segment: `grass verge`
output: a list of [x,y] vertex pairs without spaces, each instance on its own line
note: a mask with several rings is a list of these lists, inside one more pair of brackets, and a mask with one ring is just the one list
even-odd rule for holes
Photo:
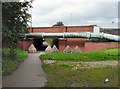
[[[14,55],[10,55],[11,50],[9,48],[5,48],[4,50],[3,48],[4,54],[4,55],[2,63],[2,74],[4,75],[8,74],[12,72],[17,68],[19,63],[25,60],[25,58],[29,57],[28,56],[28,53],[25,51],[19,48],[15,49],[15,54]],[[16,56],[14,57],[11,56]],[[12,54],[13,54],[13,53],[12,52]]]
[[56,60],[63,60],[61,61],[65,60],[78,61],[97,61],[112,60],[118,60],[119,58],[118,49],[116,48],[112,49],[108,49],[100,50],[92,52],[80,53],[65,53],[61,52],[57,53],[52,53],[44,54],[40,56],[41,59]]
[[[68,66],[61,64],[61,65],[56,63],[54,64],[44,64],[43,62],[43,68],[47,74],[48,82],[46,83],[46,87],[118,87],[118,67],[116,66],[112,67],[108,67],[92,68],[85,68],[73,69],[69,66]],[[109,82],[105,83],[105,79],[109,79]]]
[[[65,64],[62,64],[58,63],[58,61],[64,61],[64,62],[69,61],[76,61],[74,62],[83,61],[95,61],[114,60],[118,60],[119,58],[118,50],[117,48],[115,49],[108,49],[91,52],[81,53],[64,53],[62,52],[58,53],[54,53],[44,54],[40,56],[40,59],[42,59],[42,64],[43,68],[47,74],[48,82],[46,83],[46,87],[118,87],[118,75],[120,75],[120,72],[118,72],[118,66],[111,66],[91,68],[80,68],[74,69],[70,66]],[[52,60],[56,60],[57,62],[54,63],[50,64],[46,64],[45,65],[44,60],[47,60],[45,59]],[[105,83],[105,79],[109,79],[109,82]],[[76,64],[75,66],[77,66]]]

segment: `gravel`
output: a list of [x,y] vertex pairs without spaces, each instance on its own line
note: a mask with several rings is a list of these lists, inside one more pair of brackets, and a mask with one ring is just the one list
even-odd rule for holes
[[90,68],[103,67],[108,67],[117,66],[118,65],[118,61],[99,61],[85,62],[81,61],[77,62],[66,61],[62,61],[50,60],[44,60],[44,63],[47,64],[52,64],[56,63],[61,64],[70,65],[70,66],[74,68],[72,69],[86,68]]

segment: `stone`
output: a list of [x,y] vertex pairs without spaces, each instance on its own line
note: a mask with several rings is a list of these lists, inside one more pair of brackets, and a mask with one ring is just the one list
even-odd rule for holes
[[44,63],[47,64],[52,64],[56,62],[55,60],[44,60]]
[[28,52],[31,53],[36,53],[37,51],[33,44],[32,43],[28,49]]
[[49,44],[48,46],[45,50],[46,53],[52,53],[53,51],[53,50]]
[[75,53],[81,53],[82,51],[77,45],[73,50],[72,52]]
[[59,52],[59,51],[55,45],[54,45],[52,49],[53,49],[53,52]]
[[43,46],[48,46],[49,45],[45,40],[43,43]]
[[107,79],[105,79],[105,83],[109,82],[109,80]]
[[72,53],[72,48],[71,50],[70,46],[67,46],[63,51],[63,52],[68,53]]

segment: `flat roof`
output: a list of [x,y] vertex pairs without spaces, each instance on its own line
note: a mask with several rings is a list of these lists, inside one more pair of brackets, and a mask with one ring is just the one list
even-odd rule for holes
[[[98,26],[96,25],[85,25],[83,26],[59,26],[47,27],[31,27],[34,28],[58,28],[71,27],[83,27],[87,26],[85,27],[94,26]],[[29,28],[31,28],[30,26]]]

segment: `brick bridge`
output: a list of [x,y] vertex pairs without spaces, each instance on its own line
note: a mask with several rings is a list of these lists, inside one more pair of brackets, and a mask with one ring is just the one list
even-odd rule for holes
[[[102,49],[107,48],[111,48],[118,47],[118,44],[115,42],[95,42],[96,39],[88,40],[90,39],[84,38],[59,38],[55,44],[61,52],[62,51],[63,51],[68,44],[71,48],[74,48],[75,46],[79,46],[82,51],[90,51]],[[56,33],[71,32],[96,32],[94,33],[100,32],[100,28],[94,25],[90,25],[88,26],[72,26],[56,27],[34,27],[30,28],[29,32],[32,33],[44,33],[42,32],[49,33]],[[46,46],[43,46],[43,39],[34,37],[32,40],[28,40],[19,42],[19,46],[26,50],[28,50],[28,47],[33,43],[37,50],[45,50]]]

